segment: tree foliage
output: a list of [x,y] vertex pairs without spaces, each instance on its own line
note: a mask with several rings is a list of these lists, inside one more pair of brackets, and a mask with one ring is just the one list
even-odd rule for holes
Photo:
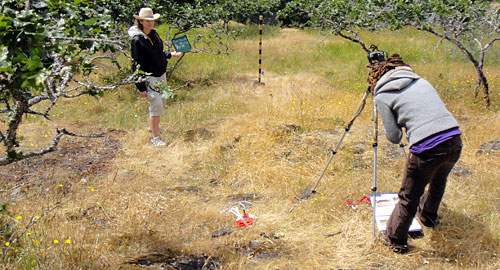
[[439,0],[425,1],[421,0],[415,1],[394,1],[394,9],[388,14],[396,20],[397,26],[408,25],[414,26],[418,29],[428,32],[455,45],[469,60],[473,65],[476,70],[478,82],[474,91],[476,96],[478,95],[478,88],[482,87],[482,98],[484,99],[486,107],[490,107],[489,87],[487,79],[483,69],[485,60],[486,52],[495,42],[500,40],[500,8],[492,6],[490,1],[460,0]]
[[489,90],[487,79],[483,70],[485,53],[496,41],[500,40],[499,21],[499,8],[492,5],[491,1],[461,0],[390,0],[386,1],[376,0],[366,0],[362,1],[350,0],[329,1],[325,0],[309,0],[308,13],[311,18],[311,25],[327,31],[330,34],[338,35],[360,44],[366,52],[368,49],[358,35],[360,28],[372,31],[387,29],[395,30],[405,26],[411,26],[430,33],[450,42],[466,55],[476,69],[478,81],[475,91],[476,97],[478,87],[482,86],[484,99],[487,107],[490,105]]
[[24,115],[40,115],[48,119],[52,108],[59,98],[73,98],[88,94],[98,96],[105,91],[124,84],[136,82],[136,73],[124,79],[121,75],[115,76],[122,79],[105,85],[100,82],[91,80],[89,75],[94,72],[96,59],[110,58],[113,63],[118,63],[114,58],[115,54],[105,54],[109,52],[123,51],[123,44],[118,38],[113,38],[118,32],[111,20],[110,10],[98,5],[99,1],[81,0],[65,1],[51,0],[31,2],[27,1],[4,0],[0,7],[1,14],[0,21],[1,54],[0,61],[0,119],[7,126],[0,130],[0,142],[4,145],[6,154],[0,160],[1,166],[21,159],[53,151],[63,135],[82,136],[63,129],[58,129],[51,145],[43,149],[26,153],[17,150],[22,139],[17,136],[18,128],[22,121]]
[[359,35],[359,30],[379,31],[387,28],[388,26],[384,20],[382,19],[388,7],[385,1],[377,0],[366,0],[364,1],[350,0],[328,1],[324,0],[309,0],[311,5],[308,5],[309,16],[311,17],[310,24],[313,27],[326,32],[325,36],[332,35],[338,35],[353,42],[358,43],[365,52],[370,52],[370,46],[366,45]]
[[311,4],[314,2],[310,0],[293,0],[285,4],[283,8],[279,10],[278,14],[278,18],[281,24],[287,26],[294,27],[298,27],[302,28],[308,26],[311,20],[308,10],[310,10]]
[[[50,112],[59,98],[75,98],[83,95],[102,96],[104,92],[125,84],[130,84],[142,81],[139,74],[120,66],[115,58],[121,54],[133,61],[128,55],[130,42],[123,30],[134,23],[133,15],[142,7],[150,7],[163,15],[158,23],[167,24],[169,29],[165,39],[168,49],[173,50],[171,39],[176,36],[184,34],[188,35],[193,46],[191,53],[204,52],[218,54],[229,54],[228,40],[233,34],[227,26],[229,20],[244,15],[246,11],[255,11],[256,7],[251,1],[234,2],[230,1],[213,1],[203,0],[185,1],[179,0],[166,2],[162,1],[116,0],[5,0],[1,2],[0,31],[0,120],[4,127],[0,126],[0,141],[5,149],[5,156],[0,158],[0,166],[29,157],[44,154],[54,150],[62,135],[85,136],[70,132],[65,129],[59,129],[48,147],[27,153],[18,150],[22,140],[17,133],[24,115],[41,115],[50,121]],[[108,77],[116,81],[102,80],[97,76],[89,76],[96,73],[95,62],[107,59],[116,66],[117,74]],[[170,65],[169,76],[182,59],[183,55],[174,65]],[[279,2],[274,0],[261,0],[260,4]]]

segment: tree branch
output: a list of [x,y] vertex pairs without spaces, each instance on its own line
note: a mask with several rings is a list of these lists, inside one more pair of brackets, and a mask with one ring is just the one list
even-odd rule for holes
[[54,151],[59,143],[62,136],[66,135],[75,137],[79,137],[94,138],[102,137],[107,133],[95,134],[81,134],[73,133],[68,131],[64,128],[60,130],[57,127],[56,131],[57,133],[52,140],[52,143],[47,147],[37,151],[33,151],[25,154],[26,153],[19,152],[15,158],[11,158],[7,156],[3,158],[0,158],[0,166],[8,165],[9,164],[24,159],[36,156],[40,156]]
[[0,142],[4,142],[5,144],[6,140],[6,139],[3,133],[0,131]]
[[95,89],[103,91],[111,90],[117,87],[124,85],[133,84],[145,81],[145,79],[141,78],[140,77],[139,73],[136,71],[131,75],[127,78],[119,82],[111,84],[104,86],[98,86],[87,80],[87,83],[74,79],[73,80],[73,81],[82,86],[86,88],[86,90],[84,90],[77,94],[73,96],[65,96],[68,97],[74,97],[89,93],[92,91],[91,90]]
[[25,6],[23,12],[26,12],[30,10],[31,8],[31,2],[30,0],[26,0],[25,2]]
[[175,88],[170,91],[174,92],[182,88],[186,87],[190,85],[191,81],[186,82],[185,84]]
[[496,37],[494,38],[484,46],[484,50],[486,50],[495,43],[495,42],[500,40],[500,37]]
[[72,41],[89,42],[112,43],[110,44],[124,45],[124,44],[123,40],[118,39],[114,39],[94,38],[88,38],[68,37],[62,37],[50,36],[49,39],[58,40],[68,40]]
[[489,108],[490,104],[489,92],[489,88],[486,77],[483,71],[482,66],[482,62],[478,61],[470,51],[457,39],[445,34],[438,33],[434,29],[430,28],[425,28],[424,30],[443,39],[447,40],[452,43],[459,48],[459,50],[463,52],[469,59],[473,64],[476,70],[478,77],[478,84],[476,85],[475,94],[477,97],[477,88],[481,85],[483,85],[483,98],[486,104],[486,108]]
[[355,33],[351,31],[345,30],[349,33],[353,34],[355,36],[353,37],[349,36],[342,33],[341,31],[337,33],[340,36],[353,42],[357,43],[361,46],[364,51],[368,53],[369,51],[370,50],[366,47],[365,43],[360,40],[356,33]]
[[37,115],[42,116],[47,119],[50,120],[47,116],[46,113],[43,113],[31,110],[27,110],[26,113],[27,114]]

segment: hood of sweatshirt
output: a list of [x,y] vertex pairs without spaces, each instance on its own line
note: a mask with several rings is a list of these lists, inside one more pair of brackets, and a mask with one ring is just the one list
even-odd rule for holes
[[405,88],[414,81],[421,78],[420,76],[412,72],[411,68],[407,67],[396,67],[395,69],[390,71],[380,78],[376,85],[374,91],[375,95],[382,92],[393,91],[398,91]]
[[145,34],[138,28],[134,25],[130,27],[127,32],[130,37],[132,38],[137,35],[139,35],[146,39],[147,38]]

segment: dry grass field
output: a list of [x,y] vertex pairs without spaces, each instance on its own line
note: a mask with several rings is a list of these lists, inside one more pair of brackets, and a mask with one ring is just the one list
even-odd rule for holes
[[[147,103],[139,98],[133,86],[123,87],[97,100],[91,97],[60,102],[53,113],[54,120],[49,122],[33,117],[26,118],[20,131],[24,138],[21,148],[32,149],[48,144],[57,126],[82,133],[107,131],[106,137],[99,139],[64,138],[56,151],[45,156],[0,167],[0,195],[3,208],[0,222],[2,269],[339,269],[500,269],[500,150],[488,150],[482,145],[500,139],[500,75],[498,46],[491,51],[486,69],[491,88],[492,108],[485,110],[480,100],[473,97],[474,69],[450,44],[437,47],[435,38],[411,29],[380,34],[364,33],[364,37],[390,53],[397,52],[421,75],[434,85],[462,126],[464,146],[462,156],[451,175],[440,212],[443,222],[433,230],[424,228],[425,238],[410,240],[410,252],[405,255],[395,254],[372,238],[372,209],[366,201],[359,204],[357,209],[351,208],[345,201],[356,202],[371,193],[373,170],[371,98],[343,142],[318,187],[316,196],[306,200],[297,200],[303,190],[313,185],[326,163],[330,150],[336,145],[366,88],[366,58],[360,47],[335,36],[320,42],[316,33],[292,29],[274,29],[264,37],[263,86],[256,85],[258,52],[257,37],[238,39],[231,44],[234,50],[230,56],[188,54],[176,74],[177,79],[193,81],[190,87],[179,90],[178,99],[169,103],[161,123],[168,146],[159,148],[150,147],[147,126]],[[386,140],[380,127],[377,167],[378,192],[396,192],[401,182],[404,158],[399,148]],[[252,227],[236,228],[235,216],[227,211],[241,201],[256,218]]]

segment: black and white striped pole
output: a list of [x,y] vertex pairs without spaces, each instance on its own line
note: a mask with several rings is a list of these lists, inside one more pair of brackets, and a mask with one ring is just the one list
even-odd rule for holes
[[258,84],[260,85],[264,85],[261,78],[262,76],[262,42],[263,24],[263,17],[261,14],[259,17],[259,63],[258,67],[259,71],[258,78]]

